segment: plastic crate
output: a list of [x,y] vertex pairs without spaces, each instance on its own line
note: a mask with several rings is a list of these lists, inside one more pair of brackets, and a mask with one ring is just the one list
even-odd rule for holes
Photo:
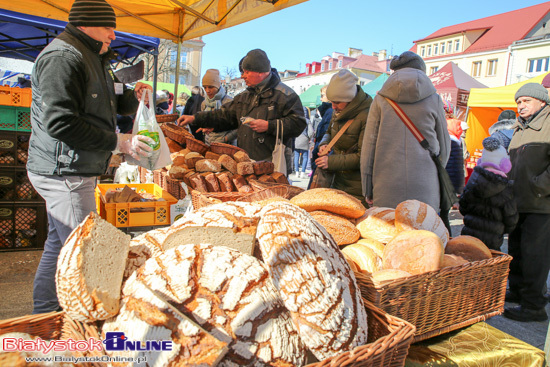
[[0,105],[10,106],[25,107],[30,107],[32,99],[32,92],[31,88],[24,88],[4,86],[0,86]]
[[[170,225],[170,206],[178,202],[175,198],[156,184],[98,184],[95,191],[97,208],[101,217],[117,227],[134,227],[147,226]],[[105,203],[105,195],[108,189],[113,189],[122,188],[125,186],[152,194],[156,197],[164,199],[164,201],[117,203]]]
[[29,132],[31,131],[31,127],[30,108],[26,107],[18,107],[6,106],[0,105],[0,130],[17,131],[24,131]]
[[0,202],[13,201],[44,201],[36,191],[29,180],[25,168],[11,168],[0,168]]
[[47,235],[47,229],[48,223],[45,203],[6,202],[0,204],[0,251],[7,251],[43,248]]
[[30,133],[26,132],[5,131],[0,134],[0,167],[25,167],[27,162]]

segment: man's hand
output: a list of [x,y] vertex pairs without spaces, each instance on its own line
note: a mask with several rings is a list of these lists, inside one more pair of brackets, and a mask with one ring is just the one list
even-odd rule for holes
[[153,148],[151,146],[155,144],[155,141],[151,138],[147,136],[142,135],[122,134],[117,134],[117,146],[115,152],[120,152],[132,156],[134,159],[139,160],[143,157],[147,157],[151,156],[153,152]]
[[322,156],[326,156],[330,153],[330,149],[328,149],[328,145],[323,145],[319,147],[319,151],[318,155],[321,157]]
[[268,129],[268,121],[260,119],[257,119],[247,123],[253,131],[260,133],[266,132]]
[[144,94],[145,90],[150,90],[152,94],[153,89],[152,86],[149,85],[141,82],[137,82],[134,88],[134,92],[136,97],[140,102]]
[[195,118],[193,115],[183,115],[179,117],[177,121],[177,125],[182,126],[190,124],[194,122]]
[[203,134],[207,134],[205,135],[212,133],[214,129],[212,128],[200,128],[196,130],[197,134],[199,132],[203,132]]
[[315,162],[316,166],[323,169],[328,169],[328,156],[325,155],[316,159]]

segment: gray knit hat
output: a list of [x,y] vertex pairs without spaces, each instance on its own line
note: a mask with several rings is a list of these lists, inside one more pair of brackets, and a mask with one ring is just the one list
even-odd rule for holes
[[216,69],[208,69],[205,73],[202,79],[202,85],[205,86],[213,86],[219,89],[221,86],[220,72]]
[[420,56],[413,52],[409,51],[404,51],[400,56],[394,56],[390,64],[390,69],[396,71],[403,68],[413,68],[426,72],[426,66],[423,60]]
[[71,8],[69,15],[69,23],[75,26],[96,27],[107,27],[116,28],[116,16],[112,7],[104,0],[75,0]]
[[243,70],[255,72],[270,72],[271,68],[270,61],[264,51],[260,49],[256,49],[249,51],[245,57],[242,61],[242,66]]
[[334,102],[351,102],[355,97],[357,93],[357,87],[358,77],[353,73],[347,69],[340,69],[337,73],[333,75],[329,83],[326,91],[326,95],[329,101]]
[[535,83],[527,83],[519,88],[515,95],[515,102],[521,97],[531,97],[550,104],[550,99],[547,91],[541,84]]

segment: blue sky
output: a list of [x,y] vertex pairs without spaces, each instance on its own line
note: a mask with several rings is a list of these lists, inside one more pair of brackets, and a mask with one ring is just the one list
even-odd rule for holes
[[406,1],[402,0],[383,1],[377,0],[310,0],[304,3],[282,10],[243,24],[204,36],[203,40],[206,44],[203,50],[202,72],[210,68],[218,68],[224,76],[225,67],[237,69],[239,60],[251,49],[260,48],[266,52],[271,61],[272,66],[281,71],[286,69],[304,71],[306,62],[317,61],[333,52],[347,53],[349,47],[362,49],[364,54],[371,54],[383,49],[394,55],[410,49],[414,41],[426,37],[440,28],[543,3],[541,0],[466,0],[443,2]]

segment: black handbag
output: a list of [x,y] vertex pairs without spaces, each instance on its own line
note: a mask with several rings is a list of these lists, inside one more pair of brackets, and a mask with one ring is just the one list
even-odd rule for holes
[[441,161],[431,150],[428,142],[410,119],[399,106],[396,102],[386,97],[384,97],[392,107],[400,118],[419,142],[422,147],[428,151],[437,169],[440,191],[440,213],[448,212],[454,204],[458,202],[458,198],[455,192],[454,187],[446,170]]

